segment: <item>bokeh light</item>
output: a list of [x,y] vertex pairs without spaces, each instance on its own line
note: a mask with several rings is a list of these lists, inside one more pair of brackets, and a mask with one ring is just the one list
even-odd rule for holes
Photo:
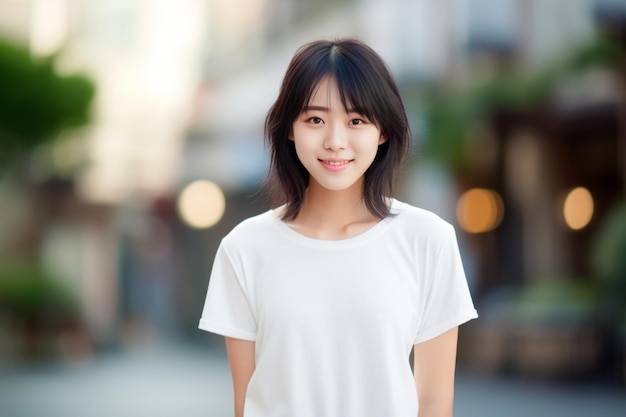
[[198,180],[186,186],[181,193],[178,200],[178,210],[181,217],[184,222],[191,227],[200,229],[212,227],[221,220],[225,210],[225,198],[223,193],[219,186],[210,181],[204,180]]
[[577,187],[569,192],[565,199],[563,207],[563,216],[568,227],[574,230],[579,230],[588,225],[593,215],[594,209],[594,205],[593,198],[589,190],[583,187]]
[[457,219],[462,229],[469,233],[482,233],[490,231],[496,228],[500,223],[502,219],[504,211],[504,206],[500,195],[496,192],[491,190],[480,188],[474,188],[465,192],[460,198],[457,205]]

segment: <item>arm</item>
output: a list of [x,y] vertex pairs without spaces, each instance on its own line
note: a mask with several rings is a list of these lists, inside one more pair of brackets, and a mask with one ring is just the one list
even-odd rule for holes
[[454,380],[458,331],[458,326],[434,338],[419,344],[414,345],[414,375],[419,401],[419,417],[453,417]]
[[255,368],[255,342],[244,340],[226,337],[226,345],[233,383],[234,395],[235,417],[243,417],[244,404],[246,391],[249,381]]

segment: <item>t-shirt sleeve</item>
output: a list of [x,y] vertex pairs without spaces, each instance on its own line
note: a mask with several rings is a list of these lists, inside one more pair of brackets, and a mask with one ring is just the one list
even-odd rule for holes
[[445,239],[434,257],[425,289],[426,293],[423,304],[417,333],[413,344],[417,344],[432,339],[457,326],[478,317],[477,312],[474,307],[468,286],[461,259],[454,229],[451,225],[447,224],[445,230]]
[[233,262],[222,242],[217,251],[211,274],[205,302],[199,325],[200,329],[229,337],[253,341],[256,339],[257,325],[251,306],[249,296],[242,275]]

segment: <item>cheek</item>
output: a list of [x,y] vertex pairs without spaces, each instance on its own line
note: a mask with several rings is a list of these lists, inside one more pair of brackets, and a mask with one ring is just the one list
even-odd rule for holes
[[311,152],[310,148],[307,146],[307,142],[306,141],[298,140],[294,140],[294,146],[296,155],[302,164],[306,166],[306,162],[308,159]]
[[321,135],[321,131],[317,131],[309,129],[297,128],[294,127],[292,130],[292,139],[295,145],[296,149],[302,152],[306,151],[311,152],[318,148],[323,140]]
[[297,127],[297,125],[294,125],[291,130],[290,132],[289,139],[295,142],[296,146],[302,146],[304,141],[303,139],[306,139],[306,136],[303,130],[303,129]]
[[370,140],[362,142],[359,146],[359,150],[363,155],[367,155],[371,158],[373,159],[377,153],[379,148],[378,140],[372,140],[370,137]]

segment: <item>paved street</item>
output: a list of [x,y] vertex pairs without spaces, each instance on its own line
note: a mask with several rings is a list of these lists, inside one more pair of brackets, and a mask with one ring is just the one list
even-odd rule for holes
[[[173,344],[159,344],[123,352],[104,355],[89,364],[75,365],[53,365],[5,370],[0,374],[0,416],[5,417],[109,417],[113,416],[152,417],[166,416],[205,417],[230,417],[232,398],[229,373],[224,350]],[[480,378],[460,373],[457,379],[455,417],[560,417],[586,417],[600,415],[604,417],[626,417],[626,392],[625,388],[592,386],[558,387],[513,380],[497,380]]]
[[0,377],[0,417],[136,417],[183,416],[187,417],[230,416],[232,396],[227,364],[219,354],[180,345],[157,346],[137,348],[128,352],[112,353],[97,358],[93,363],[65,366],[39,367],[4,373]]

